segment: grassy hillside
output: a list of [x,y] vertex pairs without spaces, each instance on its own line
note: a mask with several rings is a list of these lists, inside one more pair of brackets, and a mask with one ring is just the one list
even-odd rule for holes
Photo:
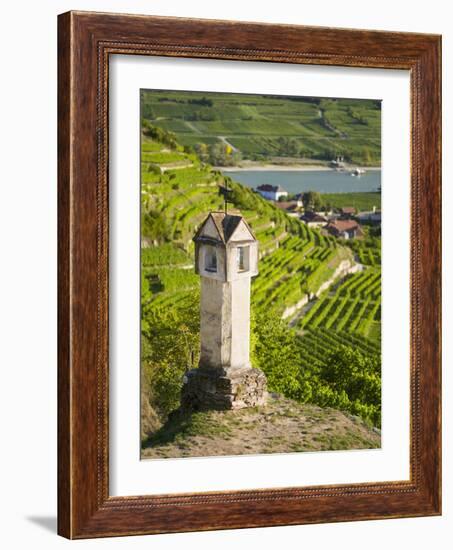
[[282,157],[302,157],[321,160],[331,160],[337,155],[344,155],[346,160],[363,165],[380,165],[380,125],[381,115],[380,102],[372,100],[311,98],[192,92],[152,91],[142,91],[142,118],[174,133],[182,145],[193,147],[200,143],[209,146],[228,143],[246,159],[261,160]]
[[371,429],[359,418],[328,408],[324,409],[313,405],[302,405],[292,400],[281,398],[271,397],[265,407],[253,407],[240,410],[199,412],[191,415],[179,414],[172,416],[169,421],[148,440],[143,450],[143,456],[147,458],[160,458],[194,456],[211,456],[243,454],[286,453],[290,452],[380,448],[380,433]]
[[[291,217],[249,189],[231,180],[201,161],[195,154],[185,151],[171,134],[145,123],[142,141],[142,370],[143,437],[144,441],[164,424],[169,413],[178,407],[183,373],[198,364],[199,344],[199,278],[193,270],[194,254],[192,236],[209,211],[223,209],[225,188],[228,183],[229,209],[240,209],[259,241],[260,253],[259,274],[252,282],[252,362],[266,373],[270,390],[302,403],[309,403],[341,409],[362,417],[368,422],[378,426],[380,422],[380,327],[378,307],[379,267],[370,267],[378,262],[378,249],[372,240],[358,249],[326,236]],[[288,314],[288,310],[309,295],[315,294],[325,282],[330,280],[341,262],[351,262],[361,254],[368,259],[364,275],[354,275],[342,283],[329,287],[319,298]],[[337,370],[348,375],[337,377]]]

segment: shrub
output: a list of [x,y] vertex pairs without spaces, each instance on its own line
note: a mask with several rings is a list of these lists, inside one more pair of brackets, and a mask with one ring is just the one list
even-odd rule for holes
[[327,356],[320,369],[320,378],[328,389],[320,388],[317,398],[327,404],[353,412],[359,412],[364,419],[376,425],[380,425],[381,405],[381,367],[379,357],[365,355],[360,351],[349,346],[342,346]]
[[154,308],[148,304],[142,304],[142,338],[142,369],[145,383],[148,389],[150,406],[157,411],[163,421],[169,413],[179,407],[183,376],[185,371],[197,365],[199,354],[199,323],[198,294],[192,292],[182,307],[171,307]]
[[295,399],[300,398],[301,389],[299,381],[300,373],[296,335],[293,331],[289,330],[286,324],[276,316],[270,316],[258,315],[252,324],[252,328],[254,335],[254,343],[253,358],[255,365],[263,371],[266,375],[269,390]]
[[169,228],[165,217],[162,212],[155,210],[151,210],[142,215],[142,229],[141,227],[142,236],[146,237],[154,241],[163,242],[169,239]]
[[175,134],[153,125],[147,120],[142,120],[142,126],[144,135],[154,140],[158,141],[167,146],[173,149],[177,149],[178,145]]

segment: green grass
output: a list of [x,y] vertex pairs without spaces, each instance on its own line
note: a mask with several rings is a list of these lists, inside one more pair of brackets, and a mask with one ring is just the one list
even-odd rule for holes
[[325,205],[329,205],[333,208],[340,208],[349,206],[353,207],[358,211],[371,211],[374,206],[379,210],[381,207],[381,194],[377,192],[362,192],[358,193],[322,193],[322,199]]
[[181,413],[173,415],[155,434],[142,444],[143,448],[166,444],[173,442],[178,443],[182,443],[189,437],[202,436],[213,439],[220,436],[224,438],[231,435],[231,429],[227,425],[217,423],[215,413],[209,412],[187,413]]
[[323,445],[326,450],[339,450],[365,448],[379,448],[380,444],[374,441],[370,438],[364,436],[358,433],[337,434],[325,433],[316,435],[314,440]]

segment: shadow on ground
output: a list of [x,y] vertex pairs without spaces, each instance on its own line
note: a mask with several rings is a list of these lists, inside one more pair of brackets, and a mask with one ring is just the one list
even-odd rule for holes
[[142,448],[145,449],[151,447],[173,443],[191,436],[203,435],[207,435],[212,431],[212,427],[204,414],[195,412],[184,411],[177,409],[170,414],[166,422],[153,434],[149,436],[147,440],[142,443]]
[[29,516],[25,518],[30,522],[40,527],[45,530],[53,533],[57,533],[57,516]]

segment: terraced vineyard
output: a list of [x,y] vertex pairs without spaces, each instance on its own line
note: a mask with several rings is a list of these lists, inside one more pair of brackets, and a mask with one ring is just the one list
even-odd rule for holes
[[[291,305],[299,301],[304,294],[302,285],[308,274],[316,269],[332,252],[327,248],[320,249],[315,246],[312,240],[305,240],[298,237],[290,236],[281,241],[281,247],[260,262],[260,273],[253,283],[253,304],[258,308],[267,308],[278,309],[281,316],[283,307]],[[313,259],[311,263],[306,259],[318,256],[318,260]]]
[[[182,148],[175,152],[170,151],[165,145],[144,136],[142,144],[142,199],[145,222],[150,213],[157,211],[165,216],[165,223],[158,241],[154,242],[146,233],[146,222],[143,237],[142,265],[154,295],[153,303],[159,305],[171,302],[172,297],[180,297],[199,288],[199,279],[193,275],[193,251],[191,239],[197,227],[209,211],[222,209],[224,200],[219,190],[226,183],[222,174],[201,163],[195,155],[185,153]],[[233,200],[241,210],[259,240],[261,260],[259,276],[253,281],[252,302],[255,308],[269,310],[282,314],[285,309],[297,303],[307,294],[313,294],[331,275],[341,260],[352,256],[345,247],[338,247],[334,238],[324,236],[295,219],[289,217],[253,192],[227,178],[233,193]],[[363,323],[375,305],[374,297],[380,296],[379,276],[366,273],[374,283],[371,296],[358,295],[352,278],[339,287],[333,296],[324,296],[299,323],[302,328],[309,324],[313,327],[324,326],[335,329],[377,334],[373,324]],[[377,266],[380,262],[380,254],[377,249],[361,247],[356,254],[362,263]],[[178,169],[156,161],[175,159],[188,165]],[[379,309],[375,309],[373,322],[378,321]],[[358,275],[358,281],[365,275]]]
[[282,315],[286,308],[293,306],[308,295],[316,292],[322,283],[329,279],[342,260],[353,258],[344,247],[318,247],[313,240],[304,240],[299,237],[291,236],[282,241],[280,248],[260,262],[260,274],[253,282],[252,303],[258,310],[262,308]]
[[381,256],[380,239],[373,238],[371,239],[367,239],[363,241],[356,241],[349,244],[351,248],[355,253],[359,262],[365,265],[372,266],[381,266]]
[[350,276],[334,290],[326,292],[313,306],[300,321],[299,325],[302,329],[308,327],[312,329],[322,328],[337,332],[346,332],[369,338],[376,342],[380,341],[381,286],[381,271],[377,268],[370,268]]
[[[311,371],[332,353],[346,345],[380,362],[380,248],[371,241],[365,245],[350,246],[307,226],[296,218],[292,218],[254,192],[216,171],[179,145],[170,134],[163,133],[160,140],[153,137],[157,133],[148,125],[144,130],[142,141],[142,338],[145,384],[152,396],[164,391],[173,397],[163,403],[151,404],[164,415],[177,405],[183,370],[196,364],[198,351],[199,312],[198,308],[200,279],[193,271],[194,253],[192,236],[209,211],[224,209],[224,190],[228,187],[229,210],[239,209],[253,230],[259,242],[260,259],[259,274],[252,282],[252,313],[258,317],[283,323],[281,338],[287,341],[297,340],[296,369],[302,373]],[[360,404],[330,400],[329,406],[342,407],[375,422],[379,415],[375,405],[372,414]],[[341,264],[352,265],[355,257],[366,266],[363,271],[331,283],[332,277]],[[300,393],[297,378],[287,387],[292,397],[301,400],[310,399],[324,406],[324,401],[312,392]],[[290,368],[277,350],[282,376],[287,376]],[[330,282],[328,289],[304,306],[308,298],[317,294]],[[266,340],[264,352],[270,343]],[[266,355],[263,368],[268,364]],[[174,335],[180,339],[175,344]]]
[[302,350],[301,359],[302,363],[305,368],[311,368],[313,365],[313,360],[322,363],[328,355],[337,349],[341,346],[352,346],[356,349],[360,350],[365,356],[380,356],[380,347],[379,343],[362,336],[345,331],[341,331],[337,332],[323,328],[316,329],[308,328],[304,333],[303,337],[301,336],[299,340],[300,349]]
[[361,263],[367,265],[375,266],[381,264],[381,255],[380,250],[372,249],[360,249],[358,253],[358,258]]
[[337,154],[343,155],[352,162],[371,165],[380,163],[380,119],[381,113],[380,102],[371,100],[313,98],[214,93],[165,91],[154,90],[142,92],[143,117],[150,122],[176,134],[179,142],[186,146],[222,144],[225,139],[246,158],[253,159],[294,156],[325,160],[329,160]]
[[[142,144],[142,239],[143,243],[142,260],[143,269],[153,293],[152,303],[159,307],[171,302],[172,297],[182,302],[184,293],[190,293],[199,289],[199,278],[194,276],[192,236],[209,211],[223,209],[224,198],[221,192],[226,183],[231,190],[231,202],[240,209],[260,243],[260,274],[254,281],[252,298],[256,308],[268,308],[281,315],[286,308],[298,302],[305,294],[315,292],[322,283],[329,278],[341,260],[352,256],[345,247],[338,247],[334,238],[321,235],[318,231],[310,229],[297,219],[291,218],[255,193],[201,163],[195,155],[186,153],[180,148],[175,152],[169,151],[166,146],[144,136]],[[153,235],[156,218],[161,220],[160,234]],[[175,167],[171,164],[176,160],[186,166]]]

